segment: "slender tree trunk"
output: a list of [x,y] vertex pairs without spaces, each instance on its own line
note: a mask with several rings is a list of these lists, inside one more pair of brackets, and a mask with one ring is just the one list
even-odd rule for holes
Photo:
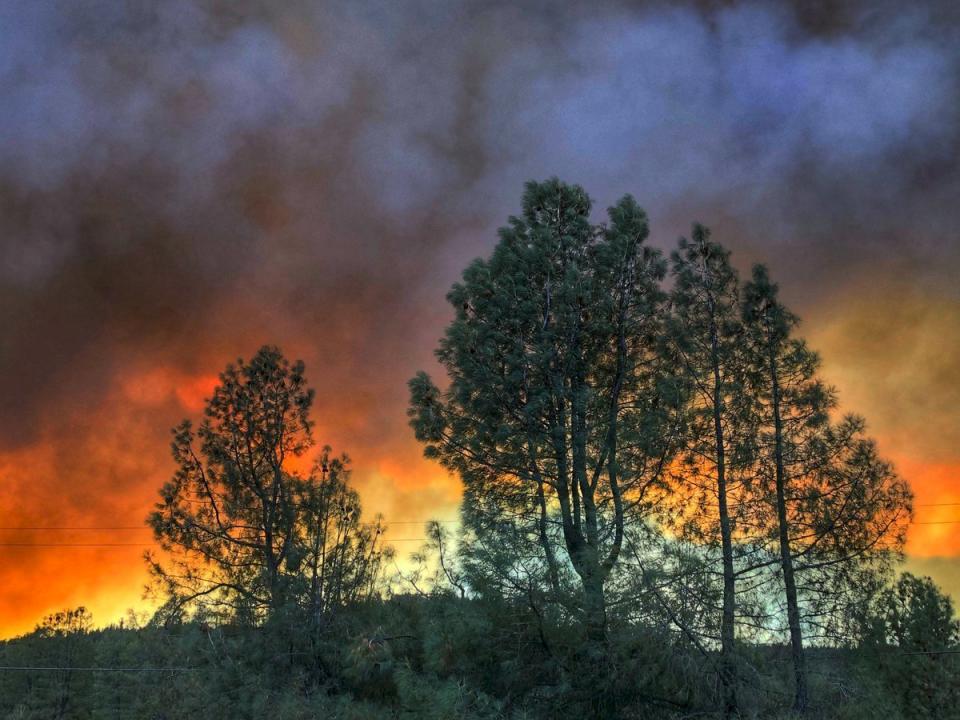
[[588,547],[585,552],[590,556],[587,562],[587,571],[582,577],[584,596],[585,626],[587,636],[585,646],[582,650],[580,669],[577,674],[576,684],[587,697],[589,701],[589,710],[585,716],[595,720],[606,720],[611,716],[613,699],[609,693],[612,678],[608,646],[604,577],[595,548]]
[[[561,596],[559,569],[553,546],[548,533],[549,516],[546,499],[545,483],[539,468],[538,459],[531,437],[536,433],[529,423],[527,429],[527,450],[531,471],[537,483],[537,500],[539,512],[538,525],[538,532],[539,540],[544,552],[548,567],[548,575],[555,602],[560,604]],[[530,398],[530,392],[527,382],[527,370],[524,366],[523,384],[524,398]],[[521,348],[523,343],[521,338]]]
[[[271,526],[267,523],[264,535],[263,546],[264,560],[266,567],[269,598],[269,611],[272,613],[278,610],[280,604],[279,600],[278,571],[274,555],[273,540],[273,535],[271,530]],[[264,514],[266,517],[266,510]]]
[[607,638],[606,629],[606,609],[604,583],[604,574],[596,557],[595,549],[587,548],[586,553],[594,555],[587,560],[585,570],[581,576],[584,595],[584,603],[585,621],[588,640],[598,648],[602,648]]
[[548,534],[548,517],[543,480],[533,462],[538,485],[537,498],[539,510],[538,527],[539,540],[544,551],[548,567],[548,575],[555,602],[561,602],[561,593],[558,566],[553,547]]
[[321,575],[320,570],[320,560],[321,530],[319,516],[316,521],[316,526],[313,530],[313,549],[310,570],[311,570],[310,593],[310,619],[317,627],[321,615],[320,592]]
[[722,420],[722,390],[719,363],[718,330],[711,316],[711,351],[714,386],[713,403],[718,502],[722,549],[723,593],[721,628],[721,680],[724,691],[724,716],[728,718],[739,715],[737,695],[737,670],[734,657],[735,647],[735,582],[732,543],[732,533],[727,501],[727,495],[724,435]]
[[795,683],[794,710],[801,714],[806,712],[808,700],[804,652],[792,553],[790,544],[785,493],[785,473],[783,455],[783,434],[780,408],[781,400],[776,361],[771,347],[770,358],[770,367],[774,426],[775,474],[780,553],[788,611],[788,618]]
[[60,689],[60,694],[57,703],[56,720],[63,720],[66,716],[66,712],[68,708],[70,697],[71,671],[67,671],[64,677],[64,681],[63,685]]

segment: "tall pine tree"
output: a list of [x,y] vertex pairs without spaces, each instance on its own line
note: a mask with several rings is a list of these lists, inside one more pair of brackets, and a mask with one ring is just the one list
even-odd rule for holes
[[672,313],[668,339],[674,349],[682,376],[690,387],[685,453],[680,479],[688,491],[684,535],[708,549],[719,542],[722,583],[722,606],[720,614],[721,655],[719,673],[724,693],[723,702],[725,717],[738,714],[738,684],[735,639],[737,605],[735,555],[736,520],[746,512],[744,472],[749,465],[752,444],[750,400],[745,387],[746,358],[743,352],[743,327],[740,319],[738,279],[726,249],[710,239],[708,228],[695,224],[690,239],[682,238],[671,257],[674,286],[671,296]]
[[[903,545],[905,528],[910,516],[910,493],[906,485],[878,455],[874,443],[863,435],[863,420],[851,416],[831,425],[830,412],[836,407],[835,392],[818,377],[820,358],[793,334],[798,320],[782,303],[764,265],[754,266],[751,281],[744,286],[742,312],[749,363],[748,384],[758,427],[754,492],[760,501],[753,505],[756,525],[765,529],[773,558],[740,569],[741,574],[754,574],[765,566],[776,566],[782,579],[795,683],[793,710],[802,713],[809,707],[803,622],[823,633],[826,618],[847,615],[851,603],[843,600],[848,591],[859,592],[880,581]],[[806,609],[801,608],[801,594],[807,598]]]
[[526,185],[522,217],[511,217],[490,259],[474,261],[448,295],[456,313],[436,353],[450,380],[447,390],[439,390],[423,372],[411,381],[410,421],[427,454],[461,475],[465,486],[464,521],[474,532],[506,523],[535,539],[552,583],[556,584],[561,564],[569,563],[579,580],[582,613],[587,632],[592,641],[604,641],[607,618],[605,583],[620,556],[627,522],[647,508],[675,438],[670,423],[677,400],[661,381],[662,369],[657,347],[664,295],[658,286],[666,267],[658,252],[645,245],[648,232],[646,216],[629,195],[609,210],[609,226],[594,226],[589,219],[591,203],[583,189],[554,180]]

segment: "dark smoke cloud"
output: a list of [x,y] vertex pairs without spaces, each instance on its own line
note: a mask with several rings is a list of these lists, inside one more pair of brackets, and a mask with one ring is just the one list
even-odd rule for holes
[[[174,392],[269,341],[304,359],[318,394],[319,437],[353,453],[370,504],[400,516],[423,517],[424,507],[452,508],[457,492],[418,459],[403,417],[406,378],[425,365],[447,314],[442,297],[464,264],[493,245],[493,229],[515,211],[523,180],[556,174],[585,185],[602,207],[629,191],[651,212],[656,243],[666,246],[695,218],[711,224],[741,262],[768,261],[814,336],[839,352],[838,378],[871,356],[860,384],[888,389],[874,405],[886,434],[927,433],[916,399],[960,380],[959,242],[960,16],[954,3],[879,3],[601,2],[588,7],[546,2],[287,2],[206,0],[35,2],[0,2],[0,462],[0,473],[22,515],[145,511],[153,487],[167,473],[166,428],[196,408]],[[946,402],[927,401],[947,428],[940,439],[901,443],[903,452],[933,452],[940,462],[957,462],[957,417]],[[35,452],[46,458],[40,469],[26,473],[20,462]],[[918,323],[929,329],[917,351]]]

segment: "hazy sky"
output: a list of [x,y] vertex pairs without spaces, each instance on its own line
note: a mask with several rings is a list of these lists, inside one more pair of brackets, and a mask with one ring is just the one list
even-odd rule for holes
[[[710,225],[741,267],[768,262],[847,408],[865,414],[883,450],[914,485],[921,523],[959,518],[960,494],[960,7],[956,3],[846,2],[674,2],[521,3],[454,1],[83,0],[0,2],[0,527],[140,526],[170,468],[169,428],[184,416],[197,416],[220,368],[268,342],[305,361],[316,396],[317,438],[351,454],[367,510],[401,522],[456,515],[458,484],[422,459],[405,420],[406,378],[426,367],[448,314],[443,295],[469,260],[492,249],[496,228],[518,209],[523,181],[556,175],[585,186],[601,209],[629,191],[649,211],[655,244],[668,248],[695,218]],[[10,543],[143,543],[148,531],[0,531],[0,634],[29,629],[42,613],[83,602],[101,622],[138,603],[143,582],[142,547],[17,547]],[[913,564],[960,594],[960,523],[916,525],[908,542]],[[421,528],[396,524],[393,537],[417,537]]]

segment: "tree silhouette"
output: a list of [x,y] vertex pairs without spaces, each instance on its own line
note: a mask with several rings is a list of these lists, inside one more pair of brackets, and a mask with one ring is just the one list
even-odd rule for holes
[[221,615],[258,621],[293,603],[309,609],[314,620],[332,608],[371,590],[372,579],[379,573],[382,529],[379,519],[373,528],[361,524],[359,498],[347,484],[349,476],[346,457],[332,458],[327,447],[306,477],[295,470],[293,464],[313,447],[309,412],[314,393],[306,386],[303,362],[289,363],[276,348],[263,347],[248,364],[241,361],[226,368],[206,408],[204,420],[196,432],[188,420],[175,427],[172,448],[178,467],[173,479],[161,488],[161,500],[148,520],[167,558],[148,555],[149,566],[173,613],[190,604]]
[[724,690],[724,715],[729,718],[739,713],[737,693],[738,678],[735,657],[736,598],[735,541],[738,521],[745,518],[749,507],[745,476],[753,452],[753,432],[750,399],[745,391],[746,358],[743,351],[743,327],[740,321],[738,277],[729,260],[729,251],[710,239],[709,230],[697,223],[689,240],[681,237],[678,249],[671,254],[671,274],[675,283],[670,297],[672,310],[667,341],[674,350],[681,375],[689,387],[683,463],[675,479],[687,490],[688,505],[684,509],[683,536],[706,548],[719,543],[721,556],[722,602],[720,625],[721,656],[720,675]]
[[526,184],[522,217],[511,217],[490,259],[473,261],[447,296],[456,313],[436,353],[451,382],[442,391],[422,372],[411,381],[410,421],[427,454],[459,473],[465,484],[464,525],[479,537],[505,527],[532,540],[528,553],[538,551],[556,595],[564,564],[569,563],[579,580],[585,626],[592,641],[603,641],[606,624],[605,582],[620,557],[628,518],[637,518],[651,502],[675,439],[671,424],[676,398],[661,380],[664,375],[657,349],[663,294],[658,285],[665,268],[659,253],[644,244],[648,233],[646,216],[629,196],[610,209],[608,227],[590,224],[590,201],[583,189],[554,180]]

